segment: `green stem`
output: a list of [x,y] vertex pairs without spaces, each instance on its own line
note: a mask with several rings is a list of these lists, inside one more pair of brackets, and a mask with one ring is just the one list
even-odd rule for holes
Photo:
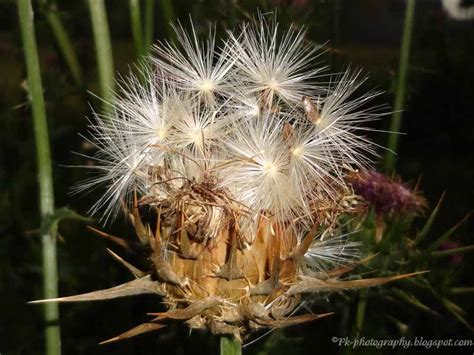
[[141,57],[143,53],[143,36],[141,19],[140,0],[129,0],[132,31],[133,36],[134,40],[137,57]]
[[445,241],[454,234],[455,231],[470,217],[471,213],[468,213],[463,219],[451,228],[440,237],[433,242],[429,247],[428,250],[430,251],[434,251],[441,247],[444,241]]
[[144,15],[145,19],[144,24],[145,25],[144,30],[144,41],[143,45],[144,49],[144,53],[145,55],[149,53],[151,45],[153,44],[154,34],[154,8],[155,0],[145,0],[145,8]]
[[471,246],[468,246],[456,248],[440,251],[436,251],[431,253],[432,258],[433,257],[444,257],[449,256],[466,253],[469,252],[474,251],[474,245],[469,245]]
[[[34,16],[30,0],[17,0],[18,11],[26,63],[29,98],[32,106],[33,122],[35,136],[38,173],[40,213],[42,220],[54,212],[54,197],[50,148],[45,106],[44,101],[34,26]],[[45,298],[57,298],[57,267],[56,244],[56,229],[52,228],[42,235],[43,294]],[[45,331],[46,341],[46,355],[57,355],[61,353],[59,319],[59,309],[57,303],[48,303],[43,306],[46,327]]]
[[101,95],[104,102],[103,111],[106,116],[108,112],[113,99],[114,79],[114,69],[111,44],[106,12],[104,2],[103,0],[88,0],[96,49],[96,54],[99,76],[99,82]]
[[164,21],[165,19],[166,31],[170,39],[176,39],[176,35],[170,25],[171,21],[175,21],[175,15],[172,1],[170,0],[161,0],[163,15]]
[[70,38],[57,12],[56,4],[47,4],[46,0],[42,0],[42,4],[44,7],[46,18],[58,44],[60,50],[69,69],[74,80],[79,87],[82,87],[83,83],[82,72],[78,59]]
[[[356,318],[352,327],[350,335],[351,338],[354,339],[359,337],[362,330],[365,318],[365,314],[367,306],[367,300],[368,294],[367,296],[368,289],[361,289],[359,292],[359,299],[357,305],[356,314]],[[355,348],[351,347],[345,347],[341,353],[346,355],[355,353]]]
[[470,294],[474,293],[474,287],[458,287],[456,288],[452,288],[450,291],[451,294],[459,295],[462,294]]
[[396,94],[390,129],[391,133],[390,132],[388,143],[388,150],[385,156],[385,170],[388,172],[392,172],[395,167],[395,156],[398,146],[398,138],[401,126],[402,112],[405,103],[407,74],[409,65],[410,47],[412,37],[415,7],[415,0],[407,0],[402,40],[400,52],[400,56],[397,81],[396,84]]
[[359,291],[359,299],[357,307],[356,316],[355,333],[354,337],[359,337],[360,334],[362,330],[365,318],[365,313],[367,305],[367,296],[368,290],[366,289],[362,289],[364,290]]
[[220,339],[220,355],[241,355],[242,353],[241,345],[239,341],[234,337],[230,337],[222,336]]

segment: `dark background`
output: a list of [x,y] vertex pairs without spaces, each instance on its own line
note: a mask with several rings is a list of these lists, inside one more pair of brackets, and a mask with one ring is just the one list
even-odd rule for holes
[[[433,228],[438,236],[472,210],[474,171],[474,106],[474,21],[455,21],[444,11],[440,0],[417,0],[406,104],[404,114],[397,170],[403,180],[413,183],[421,177],[421,189],[432,207],[445,190],[448,194]],[[26,76],[15,2],[1,0],[0,8],[0,354],[41,354],[43,347],[41,307],[25,304],[30,300],[41,298],[41,262],[34,140],[29,104],[22,85]],[[317,43],[326,43],[331,48],[322,58],[335,72],[348,65],[363,68],[371,76],[365,88],[376,87],[386,92],[377,100],[392,104],[405,6],[403,0],[362,0],[320,1],[301,0],[247,1],[202,1],[180,0],[173,2],[176,16],[187,23],[188,14],[192,15],[198,31],[206,32],[209,22],[215,22],[219,31],[233,27],[259,9],[267,10],[278,9],[280,23],[285,26],[293,23],[307,26],[309,39]],[[214,338],[203,334],[188,335],[187,329],[177,326],[114,345],[98,347],[97,343],[131,327],[146,319],[146,312],[159,310],[155,297],[101,303],[61,305],[61,322],[64,354],[91,354],[218,353],[218,344]],[[86,132],[87,117],[98,103],[92,95],[74,85],[44,17],[39,12],[36,16],[36,28],[54,165],[56,207],[68,206],[84,215],[95,196],[69,196],[69,188],[84,178],[84,170],[66,167],[84,162],[71,151],[84,151],[83,139],[77,134]],[[60,295],[69,295],[112,286],[127,280],[129,276],[105,253],[106,243],[88,232],[84,224],[67,221],[61,224],[58,254]],[[336,311],[335,317],[275,332],[244,350],[254,354],[306,354],[348,352],[332,343],[331,336],[347,336],[347,322],[354,310],[338,312],[338,295],[315,303]],[[57,1],[62,18],[78,52],[88,91],[98,92],[94,45],[88,9],[84,1],[64,1]],[[124,74],[136,59],[130,28],[128,1],[106,1],[116,69]],[[408,311],[403,316],[414,330],[411,334],[429,339],[472,338],[472,333],[448,316],[434,319]],[[466,253],[462,264],[456,267],[456,277],[466,286],[472,286],[472,256]],[[158,1],[155,7],[155,39],[167,37],[168,28]],[[472,218],[451,238],[460,245],[472,243]],[[374,329],[368,321],[362,334],[368,337],[387,338],[396,334],[392,328]],[[376,302],[370,305],[367,312],[376,317],[386,312],[388,305]],[[120,236],[131,234],[128,227],[118,222],[109,228]],[[472,321],[472,303],[467,295],[460,298]],[[438,353],[472,353],[472,349],[444,349]],[[377,133],[371,138],[384,145],[388,135]],[[358,348],[356,353],[380,353],[376,348]],[[389,117],[378,128],[389,128]],[[474,5],[473,1],[464,1],[463,6]],[[395,353],[407,351],[395,348]]]

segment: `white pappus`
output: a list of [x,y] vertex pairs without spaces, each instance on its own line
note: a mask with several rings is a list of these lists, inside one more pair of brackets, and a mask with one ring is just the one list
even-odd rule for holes
[[[105,184],[106,191],[90,211],[97,214],[102,209],[104,221],[115,217],[121,203],[129,201],[134,190],[145,196],[166,199],[169,189],[179,190],[186,182],[203,184],[212,176],[211,187],[229,195],[227,200],[246,208],[252,220],[261,215],[274,218],[278,224],[314,225],[313,209],[320,199],[336,199],[339,190],[346,188],[344,176],[348,167],[363,167],[369,165],[376,146],[360,134],[365,123],[383,115],[378,109],[365,109],[366,102],[378,94],[372,91],[356,99],[353,92],[361,86],[360,72],[345,71],[326,86],[316,81],[324,68],[315,63],[319,47],[304,40],[304,31],[291,28],[286,32],[279,31],[277,21],[260,16],[254,24],[245,23],[227,36],[220,48],[216,48],[214,31],[210,31],[208,40],[200,41],[192,26],[189,34],[180,25],[175,28],[181,49],[170,43],[156,45],[154,54],[140,69],[140,74],[122,81],[109,118],[95,115],[96,123],[91,125],[91,142],[97,149],[93,167],[99,174],[75,188],[78,193]],[[156,186],[163,181],[173,181],[166,190]]]

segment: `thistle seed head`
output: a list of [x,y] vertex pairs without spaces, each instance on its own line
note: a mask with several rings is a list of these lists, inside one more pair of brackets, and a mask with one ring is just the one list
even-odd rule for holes
[[[338,279],[355,266],[358,244],[348,240],[348,235],[339,224],[339,216],[358,211],[357,200],[347,179],[347,172],[355,168],[368,167],[376,154],[375,145],[361,135],[364,123],[381,117],[380,110],[366,108],[367,102],[378,94],[368,93],[356,98],[354,94],[364,81],[359,72],[347,72],[332,77],[329,87],[317,83],[318,76],[324,69],[313,62],[319,48],[304,39],[304,30],[280,31],[277,21],[260,16],[255,24],[244,23],[217,47],[213,30],[206,41],[200,40],[193,29],[188,33],[179,25],[176,29],[179,46],[167,42],[156,46],[154,55],[141,68],[140,79],[133,74],[122,81],[108,118],[95,114],[96,121],[90,125],[91,142],[97,149],[92,167],[99,174],[75,188],[77,192],[89,191],[105,184],[105,191],[91,209],[91,213],[102,213],[104,222],[112,220],[123,206],[128,211],[138,238],[148,252],[144,264],[147,269],[140,270],[114,254],[138,279],[115,288],[59,300],[70,301],[111,298],[143,293],[154,293],[162,296],[170,310],[153,314],[153,319],[113,339],[118,340],[148,331],[160,329],[169,322],[181,320],[193,329],[207,329],[216,334],[233,334],[240,338],[257,329],[279,327],[316,319],[326,315],[295,315],[307,293],[337,291],[381,284],[397,278],[384,278],[350,281]],[[128,248],[133,248],[127,241],[99,232],[103,236]],[[356,189],[367,180],[359,178],[350,182]]]

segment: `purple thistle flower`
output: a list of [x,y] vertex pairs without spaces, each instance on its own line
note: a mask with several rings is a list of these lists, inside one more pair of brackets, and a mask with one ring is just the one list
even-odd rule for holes
[[408,187],[397,178],[390,178],[378,172],[365,170],[354,173],[348,177],[348,181],[352,186],[355,193],[365,199],[370,206],[374,208],[377,214],[381,214],[385,215],[392,214],[400,214],[407,215],[413,213],[419,213],[423,211],[427,205],[426,200]]

